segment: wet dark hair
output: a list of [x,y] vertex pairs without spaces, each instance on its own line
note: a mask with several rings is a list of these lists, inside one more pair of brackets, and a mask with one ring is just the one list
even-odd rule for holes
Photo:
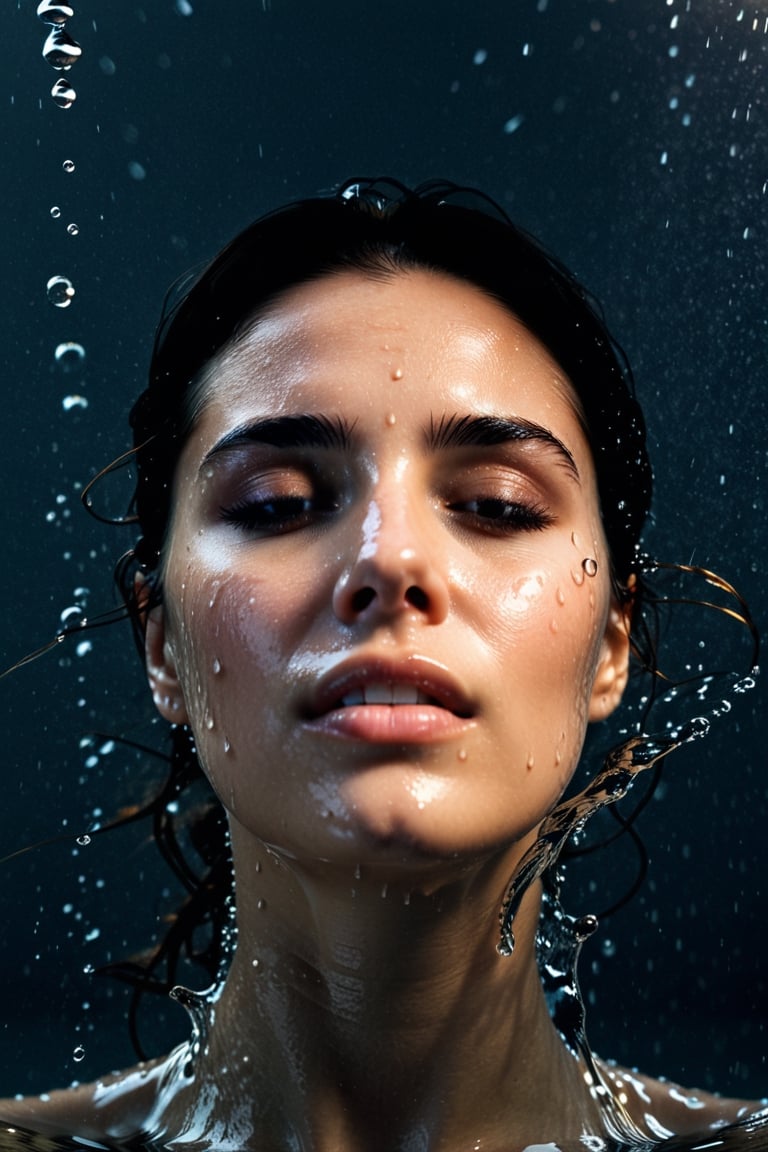
[[183,283],[171,296],[157,332],[148,385],[131,411],[137,473],[134,509],[143,536],[134,553],[146,572],[157,571],[169,522],[175,467],[194,416],[195,386],[207,364],[266,305],[288,289],[344,269],[358,269],[377,277],[419,267],[444,273],[473,285],[503,303],[546,347],[568,376],[578,397],[595,464],[602,517],[616,575],[623,583],[636,567],[639,536],[650,505],[652,481],[645,443],[645,425],[625,356],[607,330],[596,305],[574,276],[506,216],[499,206],[479,192],[444,182],[430,182],[411,190],[391,179],[352,179],[334,195],[299,201],[262,217],[231,241],[195,280]]
[[[645,447],[645,426],[626,359],[606,328],[597,305],[571,273],[480,192],[437,181],[411,189],[389,178],[348,180],[336,194],[296,202],[260,218],[228,244],[202,272],[179,283],[169,295],[156,336],[148,384],[131,411],[137,481],[128,519],[137,523],[142,536],[118,567],[118,582],[142,648],[142,612],[162,599],[162,557],[172,511],[174,474],[200,402],[200,382],[210,361],[272,301],[291,288],[349,268],[380,278],[416,268],[440,272],[477,287],[507,308],[544,344],[572,383],[594,460],[603,524],[610,551],[616,596],[627,598],[629,577],[640,573],[639,537],[651,500],[651,471]],[[168,779],[158,795],[131,819],[152,816],[156,843],[189,894],[159,947],[141,961],[112,965],[104,969],[136,986],[131,1025],[135,1047],[142,1056],[134,1009],[144,991],[167,992],[175,982],[179,958],[185,954],[216,977],[225,958],[227,899],[231,886],[224,811],[212,796],[190,823],[196,866],[180,847],[176,801],[202,774],[190,729],[174,725]],[[140,603],[133,590],[137,567],[147,579]],[[638,604],[642,580],[636,580],[631,595]]]

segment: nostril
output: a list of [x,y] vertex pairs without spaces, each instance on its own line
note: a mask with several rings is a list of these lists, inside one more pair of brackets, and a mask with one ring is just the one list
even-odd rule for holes
[[419,611],[426,611],[429,603],[428,598],[423,589],[418,586],[414,585],[408,588],[406,592],[406,600],[411,606]]
[[375,594],[373,589],[369,587],[365,587],[356,591],[353,596],[351,601],[353,611],[357,613],[363,612],[373,601]]

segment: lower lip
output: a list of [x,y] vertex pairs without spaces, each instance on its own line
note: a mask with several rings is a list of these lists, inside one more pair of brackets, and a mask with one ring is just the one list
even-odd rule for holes
[[472,720],[460,717],[445,709],[429,705],[357,705],[336,709],[306,723],[306,727],[313,731],[341,738],[379,744],[427,743],[465,734],[475,724]]

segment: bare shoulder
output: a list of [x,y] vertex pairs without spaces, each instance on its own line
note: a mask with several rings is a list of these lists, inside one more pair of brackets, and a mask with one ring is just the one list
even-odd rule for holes
[[740,1122],[766,1108],[766,1102],[725,1097],[701,1090],[685,1088],[671,1081],[655,1078],[600,1060],[600,1068],[615,1094],[621,1101],[634,1121],[642,1128],[649,1129],[658,1137],[696,1133]]
[[109,1075],[92,1083],[16,1099],[0,1099],[0,1152],[6,1147],[16,1147],[6,1139],[16,1126],[35,1133],[44,1138],[65,1137],[72,1135],[95,1141],[121,1141],[145,1131],[158,1097],[159,1088],[172,1057],[140,1064],[126,1071]]

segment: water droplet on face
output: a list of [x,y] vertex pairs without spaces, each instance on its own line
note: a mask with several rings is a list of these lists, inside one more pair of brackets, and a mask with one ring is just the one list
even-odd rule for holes
[[44,23],[58,25],[62,25],[75,14],[73,10],[69,5],[61,3],[56,3],[55,0],[41,0],[37,8],[37,15]]
[[565,604],[565,595],[562,589],[558,588],[556,592],[556,597],[558,604],[562,606]]
[[466,762],[468,757],[466,749],[458,749],[457,758],[460,762]]
[[216,675],[220,674],[222,669],[220,660],[218,658],[214,658],[212,665],[212,670],[215,676]]
[[386,416],[385,421],[386,425],[390,427],[394,426],[396,423],[396,417],[394,413],[390,413]]
[[590,577],[596,576],[598,571],[598,562],[592,557],[586,557],[582,562],[582,568],[585,574]]
[[74,371],[82,365],[86,355],[84,347],[78,343],[70,341],[58,344],[53,355],[57,366],[66,372]]
[[61,71],[68,70],[73,64],[77,62],[82,54],[82,49],[61,26],[57,25],[51,31],[45,42],[42,53],[47,62],[56,70]]
[[50,210],[50,214],[52,218],[56,219],[61,216],[61,209],[57,206],[53,206]]
[[578,549],[580,549],[580,537],[574,530],[571,534],[571,540],[574,546]]
[[65,159],[62,164],[62,167],[65,172],[70,173],[75,170],[75,163],[70,159]]
[[67,227],[67,233],[72,236],[77,236],[79,233],[79,226],[74,223],[70,223]]
[[559,630],[559,626],[556,620],[552,619],[549,625],[549,629],[552,634],[556,634]]
[[215,722],[212,713],[206,713],[204,721],[206,729],[211,732],[215,726]]
[[75,289],[70,280],[63,276],[57,275],[50,278],[47,283],[46,289],[48,300],[55,306],[59,308],[64,308],[69,307],[75,294]]
[[535,759],[532,753],[528,757],[526,764],[527,770],[530,771],[534,769],[535,763]]
[[76,838],[76,843],[81,846],[88,846],[91,842],[91,837],[87,833],[82,835]]
[[582,586],[584,582],[585,576],[583,569],[576,571],[571,570],[571,575],[574,583],[578,586]]
[[391,379],[394,381],[400,381],[403,377],[403,369],[399,367],[392,370],[391,375]]
[[67,80],[60,78],[54,85],[51,90],[51,95],[57,106],[63,109],[69,109],[77,98],[75,90]]
[[257,900],[256,906],[257,910],[261,911],[266,908],[266,901],[261,898]]
[[81,1062],[85,1056],[85,1052],[84,1048],[80,1044],[73,1050],[73,1060],[76,1062]]

